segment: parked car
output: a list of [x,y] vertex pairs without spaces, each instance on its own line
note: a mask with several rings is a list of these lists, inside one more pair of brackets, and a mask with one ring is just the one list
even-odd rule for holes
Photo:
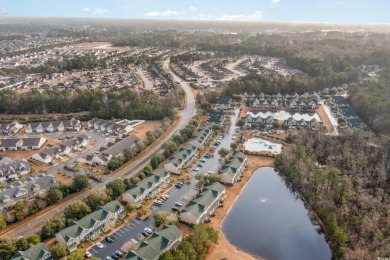
[[153,232],[153,230],[149,228],[145,228],[144,231],[150,234],[154,233]]
[[163,196],[161,196],[158,198],[162,201],[164,201],[168,199]]
[[108,256],[104,259],[109,260],[115,260],[109,256]]
[[183,204],[179,202],[175,202],[175,205],[179,207],[182,207],[183,205]]
[[199,171],[201,169],[198,168],[194,168],[193,171]]
[[124,255],[122,251],[118,250],[115,252],[116,255],[120,257]]
[[214,174],[214,172],[212,171],[208,171],[208,174]]
[[197,166],[199,167],[203,167],[203,163],[198,163]]
[[179,211],[179,208],[175,207],[172,207],[172,210],[175,211]]
[[144,231],[142,233],[143,236],[148,237],[150,234]]
[[165,194],[164,197],[168,199],[171,197],[167,194]]
[[93,256],[92,255],[89,251],[86,251],[85,256],[85,257],[89,258]]
[[101,243],[100,242],[96,243],[97,247],[101,249],[105,248],[103,247],[105,246]]
[[138,241],[135,239],[134,239],[129,240],[135,244],[138,244]]
[[211,157],[210,154],[205,154],[204,157],[206,158],[210,158]]
[[105,239],[108,243],[112,243],[113,241],[113,239],[111,237],[107,236],[106,235]]
[[183,185],[179,184],[175,184],[175,187],[178,188],[182,188]]
[[[206,161],[206,159],[204,158],[200,160],[202,163],[205,163]],[[203,164],[201,165],[203,166]]]
[[158,199],[157,199],[154,203],[158,205],[162,205],[162,201]]
[[114,252],[111,257],[115,260],[118,260],[119,259],[119,255],[118,257]]

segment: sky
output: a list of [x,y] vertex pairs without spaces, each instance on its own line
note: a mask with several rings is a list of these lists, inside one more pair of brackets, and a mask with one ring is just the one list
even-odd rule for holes
[[228,20],[278,22],[318,22],[341,23],[390,23],[390,0],[0,0],[0,16],[23,16],[68,17],[113,18],[146,19],[168,19],[215,20]]

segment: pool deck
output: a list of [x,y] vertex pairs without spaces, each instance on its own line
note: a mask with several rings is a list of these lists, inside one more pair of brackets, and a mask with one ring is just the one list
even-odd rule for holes
[[[272,154],[280,154],[281,152],[282,146],[281,144],[273,143],[267,140],[261,138],[255,137],[254,138],[248,139],[244,144],[245,150],[249,152],[268,152]],[[262,142],[269,146],[270,146],[274,147],[270,150],[271,149],[253,149],[249,148],[252,147],[255,142]]]

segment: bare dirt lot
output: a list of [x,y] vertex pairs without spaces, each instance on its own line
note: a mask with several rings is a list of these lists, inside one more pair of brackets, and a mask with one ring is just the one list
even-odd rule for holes
[[259,167],[272,166],[274,165],[274,158],[261,157],[252,155],[248,155],[248,167],[244,172],[242,181],[234,186],[226,186],[226,197],[224,201],[224,207],[218,208],[215,212],[216,216],[212,218],[210,223],[207,224],[219,232],[219,241],[218,245],[214,245],[210,250],[207,257],[210,260],[227,258],[228,259],[238,259],[242,260],[251,259],[258,259],[247,253],[239,250],[226,239],[221,231],[221,225],[223,220],[244,186],[251,176]]
[[146,137],[146,133],[149,131],[152,131],[159,127],[161,123],[161,120],[149,120],[151,121],[146,121],[143,123],[135,127],[135,130],[129,134],[133,134],[136,136],[141,139],[143,139]]
[[333,132],[334,129],[332,124],[322,105],[320,105],[315,112],[317,113],[320,118],[320,119],[323,123],[323,124],[327,131],[329,133]]

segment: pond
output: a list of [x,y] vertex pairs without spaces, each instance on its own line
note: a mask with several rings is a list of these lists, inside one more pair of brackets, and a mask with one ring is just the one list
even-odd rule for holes
[[262,257],[268,259],[317,259],[331,259],[331,251],[318,225],[312,220],[310,212],[306,209],[302,200],[293,192],[287,187],[285,182],[272,167],[264,167],[258,169],[252,176],[241,192],[222,224],[222,231],[229,242],[238,248],[255,256]]

